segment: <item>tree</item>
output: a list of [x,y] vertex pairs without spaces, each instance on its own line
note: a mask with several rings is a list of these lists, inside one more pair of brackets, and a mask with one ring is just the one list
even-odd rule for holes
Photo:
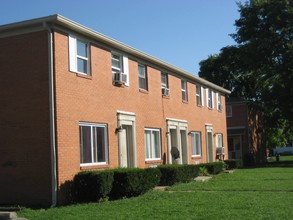
[[293,1],[289,0],[250,0],[243,4],[238,3],[240,18],[235,21],[236,33],[230,35],[235,40],[236,45],[222,48],[219,54],[213,55],[200,62],[200,69],[199,76],[204,78],[231,90],[231,96],[241,98],[255,103],[263,107],[266,119],[266,127],[272,129],[267,129],[268,135],[273,135],[280,136],[280,131],[292,137],[293,119],[293,102],[291,101],[293,96]]

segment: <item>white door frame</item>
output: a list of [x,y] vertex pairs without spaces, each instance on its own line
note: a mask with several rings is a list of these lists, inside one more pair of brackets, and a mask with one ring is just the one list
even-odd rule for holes
[[[118,130],[119,130],[123,129],[123,125],[126,126],[130,126],[131,128],[132,137],[131,138],[132,143],[131,145],[133,149],[132,150],[132,155],[130,155],[131,159],[133,162],[133,167],[137,167],[137,160],[136,137],[136,117],[135,113],[130,112],[118,111],[117,112],[117,122]],[[122,146],[121,141],[123,140],[119,140],[119,134],[118,136],[118,150],[119,166],[122,166],[122,160],[123,162],[122,155]],[[130,158],[127,159],[130,160]]]
[[186,154],[187,160],[188,163],[189,154],[188,137],[187,139],[188,129],[188,122],[185,120],[183,120],[175,119],[168,118],[166,119],[167,123],[167,135],[168,145],[167,150],[168,160],[168,164],[172,164],[172,160],[171,149],[172,148],[171,143],[171,135],[170,130],[172,129],[176,130],[177,142],[177,146],[180,153],[180,157],[178,161],[179,165],[183,163],[182,156],[182,146],[183,148],[182,143],[180,131],[183,130],[186,132],[186,148],[187,156]]
[[[206,130],[206,159],[208,163],[214,161],[214,146],[213,141],[214,143],[213,134],[213,125],[211,124],[205,124]],[[208,133],[211,133],[211,149],[212,149],[210,153],[210,151],[208,141],[209,143],[208,137]],[[212,158],[212,161],[210,161],[210,158]]]

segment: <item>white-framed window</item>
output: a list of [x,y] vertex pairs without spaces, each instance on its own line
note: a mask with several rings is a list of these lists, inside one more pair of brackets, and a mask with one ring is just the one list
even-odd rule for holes
[[80,124],[79,122],[80,138],[80,161],[81,165],[103,164],[107,164],[108,162],[108,141],[107,126],[106,124],[102,124],[88,123],[81,122]]
[[198,106],[204,106],[203,93],[203,87],[199,85],[196,85],[196,101]]
[[161,87],[164,88],[169,88],[168,85],[168,75],[167,74],[162,72],[161,75]]
[[208,108],[209,108],[213,109],[214,107],[214,102],[213,95],[214,97],[213,93],[214,93],[211,89],[207,88],[206,87],[206,92],[207,104]]
[[216,103],[217,109],[218,111],[222,111],[223,107],[221,101],[221,94],[217,93],[216,94]]
[[139,88],[144,90],[148,90],[147,85],[147,77],[146,66],[142,64],[138,64],[138,70],[139,84]]
[[112,66],[112,74],[114,74],[116,72],[120,72],[126,75],[126,81],[125,85],[128,86],[129,86],[129,72],[128,57],[115,52],[112,52],[111,56]]
[[181,86],[182,96],[182,100],[184,101],[188,101],[187,88],[187,84],[186,80],[183,80],[182,78],[181,82]]
[[191,132],[191,140],[192,152],[192,156],[201,156],[201,133],[199,132]]
[[223,147],[223,134],[219,133],[217,134],[216,135],[216,147],[218,148],[219,147]]
[[162,71],[161,76],[161,81],[162,95],[165,96],[169,96],[169,88],[168,81],[168,77],[167,73],[163,73]]
[[161,159],[161,144],[160,133],[160,129],[155,129],[147,128],[144,130],[145,138],[145,150],[146,160],[157,160]]
[[230,105],[226,105],[226,117],[232,117],[232,106]]
[[90,59],[89,46],[89,42],[79,39],[73,35],[69,35],[69,65],[70,71],[88,75],[90,75]]

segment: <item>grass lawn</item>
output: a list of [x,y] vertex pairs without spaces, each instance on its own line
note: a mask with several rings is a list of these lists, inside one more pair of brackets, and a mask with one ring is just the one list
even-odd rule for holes
[[55,208],[45,210],[41,209],[37,210],[27,209],[18,212],[18,216],[25,217],[30,220],[55,219],[66,219],[70,220],[79,219],[293,219],[293,168],[256,168],[254,169],[241,169],[229,174],[224,173],[214,177],[209,182],[193,182],[185,184],[180,184],[168,188],[169,191],[151,191],[142,196],[134,198],[108,202],[74,205]]

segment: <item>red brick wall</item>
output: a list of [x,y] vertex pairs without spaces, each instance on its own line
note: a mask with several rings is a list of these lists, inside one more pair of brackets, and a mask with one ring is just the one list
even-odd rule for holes
[[232,117],[227,117],[227,126],[230,127],[238,127],[242,126],[247,127],[248,123],[248,120],[247,103],[231,103],[232,113]]
[[37,32],[6,38],[0,38],[0,101],[1,105],[0,112],[0,204],[21,204],[50,205],[51,201],[51,180],[50,157],[49,109],[48,76],[48,40],[46,32]]
[[[219,112],[215,109],[211,110],[206,107],[206,100],[204,107],[198,107],[196,104],[195,84],[188,82],[188,95],[189,99],[188,103],[183,103],[181,96],[181,79],[175,76],[169,75],[170,98],[162,98],[161,89],[161,72],[154,68],[147,66],[148,80],[148,92],[143,92],[139,91],[138,80],[138,62],[129,58],[129,65],[130,87],[116,87],[112,85],[111,56],[111,52],[96,45],[92,44],[90,48],[91,58],[91,77],[83,77],[69,71],[68,44],[68,35],[60,33],[55,33],[55,59],[56,93],[57,144],[58,148],[58,178],[59,188],[66,186],[68,180],[72,180],[73,176],[81,170],[80,163],[79,128],[79,122],[107,123],[108,127],[109,147],[109,165],[94,168],[113,168],[118,166],[118,137],[114,130],[117,128],[117,111],[133,112],[136,116],[136,129],[137,163],[138,167],[146,167],[151,165],[145,162],[144,127],[161,128],[162,148],[164,154],[167,150],[166,125],[166,118],[172,118],[188,121],[188,131],[201,131],[202,135],[202,158],[191,158],[191,137],[188,135],[189,153],[189,163],[195,163],[196,159],[206,163],[206,154],[205,123],[212,124],[214,133],[223,133],[225,147],[227,152],[226,116],[225,111]],[[65,202],[64,191],[59,196],[59,202]],[[222,103],[225,107],[225,100],[222,95]]]

